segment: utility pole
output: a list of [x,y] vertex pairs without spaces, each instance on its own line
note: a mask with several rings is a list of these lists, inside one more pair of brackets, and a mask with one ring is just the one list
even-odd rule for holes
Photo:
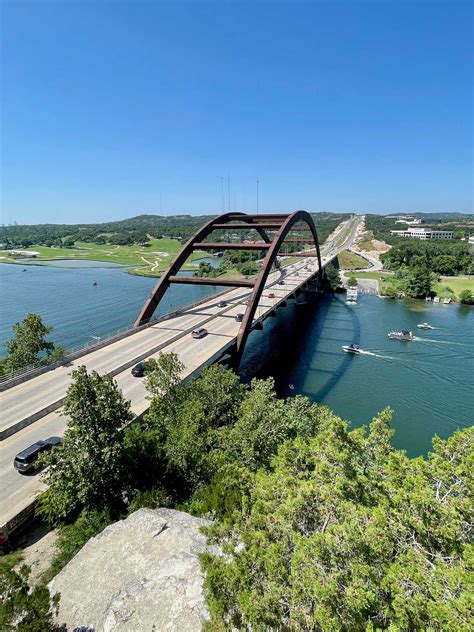
[[259,213],[259,181],[257,178],[256,184],[257,202],[256,206],[257,210],[257,216]]
[[228,174],[228,212],[230,212],[230,174]]
[[224,179],[225,178],[221,177],[221,187],[222,205],[222,213],[226,212],[225,211],[225,207],[224,188]]

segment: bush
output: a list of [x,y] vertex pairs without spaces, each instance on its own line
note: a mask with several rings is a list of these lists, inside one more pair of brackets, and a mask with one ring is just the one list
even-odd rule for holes
[[467,289],[464,290],[459,293],[459,298],[461,303],[470,305],[474,304],[474,294],[471,290]]

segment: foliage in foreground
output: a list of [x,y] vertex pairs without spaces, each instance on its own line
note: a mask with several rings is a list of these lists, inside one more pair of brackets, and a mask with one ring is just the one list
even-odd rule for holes
[[63,409],[70,419],[61,444],[43,456],[43,464],[48,466],[43,477],[49,488],[40,497],[39,512],[53,525],[84,509],[97,511],[107,507],[113,515],[118,515],[124,504],[123,497],[126,487],[126,452],[124,427],[133,419],[129,401],[125,400],[115,381],[109,375],[100,375],[93,370],[89,375],[85,367],[81,366],[72,373],[73,381],[69,387]]
[[49,519],[65,521],[83,511],[74,525],[62,527],[54,574],[85,542],[113,518],[143,506],[183,507],[215,519],[209,535],[225,552],[225,557],[203,556],[208,601],[212,615],[211,629],[284,630],[468,630],[469,611],[468,572],[472,550],[470,543],[474,429],[466,429],[445,442],[435,438],[433,454],[427,459],[411,459],[391,446],[390,411],[383,411],[372,423],[368,434],[363,428],[349,432],[347,425],[327,409],[299,396],[284,401],[276,397],[273,380],[253,380],[249,387],[241,384],[237,376],[217,365],[203,370],[199,379],[181,382],[182,365],[174,354],[164,354],[147,364],[146,381],[152,402],[145,418],[129,425],[130,409],[112,379],[82,370],[75,373],[65,407],[71,419],[62,447],[51,452],[50,487],[41,504]]
[[22,565],[17,572],[9,559],[10,555],[0,559],[0,631],[5,632],[50,632],[57,629],[53,623],[53,615],[57,610],[60,598],[59,594],[51,598],[47,587],[43,585],[36,586],[30,590],[27,579],[31,569],[26,565]]
[[469,567],[472,563],[471,524],[472,513],[473,429],[458,432],[448,441],[434,440],[434,451],[428,459],[410,459],[402,452],[391,448],[388,410],[373,421],[368,436],[360,429],[349,432],[345,423],[327,411],[315,437],[290,441],[282,445],[269,470],[254,473],[240,469],[231,481],[232,472],[227,470],[225,495],[233,499],[210,530],[214,542],[220,544],[226,556],[203,556],[203,566],[207,573],[205,584],[212,617],[211,629],[282,630],[468,630],[470,624]]

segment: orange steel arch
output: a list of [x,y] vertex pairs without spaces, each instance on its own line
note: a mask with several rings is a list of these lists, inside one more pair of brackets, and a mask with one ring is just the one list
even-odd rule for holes
[[[317,230],[310,214],[301,210],[291,214],[269,215],[249,215],[242,213],[226,213],[211,220],[197,231],[185,244],[175,258],[168,269],[161,277],[145,303],[135,321],[135,327],[149,322],[158,305],[172,283],[202,284],[253,288],[237,338],[235,352],[235,365],[238,366],[248,337],[252,329],[253,320],[269,274],[274,263],[278,266],[277,257],[286,236],[300,222],[306,223],[307,229],[298,228],[299,231],[305,230],[310,232],[315,246],[319,272],[321,277],[322,268]],[[191,277],[177,277],[178,272],[195,249],[250,249],[267,251],[259,273],[255,281],[240,281],[228,279],[215,279]],[[255,244],[244,243],[202,242],[208,235],[218,229],[237,230],[255,228],[265,243]],[[271,239],[267,233],[268,229],[277,233]],[[303,238],[303,242],[310,241]]]
[[313,238],[316,250],[318,262],[318,271],[320,274],[320,279],[323,270],[320,253],[319,242],[316,228],[313,220],[310,214],[302,210],[293,213],[283,222],[278,232],[273,239],[272,244],[263,262],[261,269],[254,286],[246,312],[237,337],[235,353],[235,366],[239,365],[245,346],[247,340],[252,328],[253,321],[258,304],[264,290],[266,281],[283,242],[296,223],[305,222],[310,230]]

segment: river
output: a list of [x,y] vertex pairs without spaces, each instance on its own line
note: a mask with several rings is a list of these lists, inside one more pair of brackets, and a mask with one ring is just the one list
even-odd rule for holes
[[[355,426],[367,424],[376,413],[388,405],[394,410],[393,425],[396,432],[393,442],[396,447],[406,449],[410,457],[429,452],[434,433],[446,439],[457,428],[470,425],[473,421],[472,379],[474,374],[474,308],[455,305],[435,305],[418,301],[393,301],[372,296],[362,296],[354,307],[346,305],[344,295],[311,297],[308,305],[296,306],[291,302],[266,322],[263,331],[256,331],[250,336],[241,369],[243,380],[274,375],[279,395],[288,396],[300,393],[328,406]],[[23,273],[22,266],[0,265],[1,304],[0,341],[2,345],[12,335],[11,325],[33,311],[40,314],[45,322],[54,326],[52,340],[69,348],[130,325],[157,279],[131,276],[118,269],[66,269],[30,266]],[[174,286],[159,311],[163,313],[212,294],[212,287]],[[413,343],[389,340],[386,333],[391,329],[410,329],[417,335]],[[341,344],[358,343],[367,353],[359,357],[342,353]],[[431,323],[435,328],[429,331],[417,330],[416,324],[423,321]]]

